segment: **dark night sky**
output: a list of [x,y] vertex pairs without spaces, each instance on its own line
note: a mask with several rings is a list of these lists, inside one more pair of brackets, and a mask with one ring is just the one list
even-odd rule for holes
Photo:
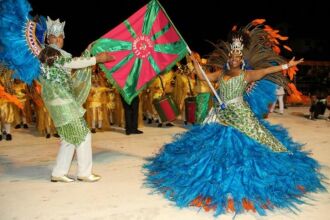
[[[235,0],[223,1],[201,0],[199,4],[184,0],[159,0],[165,9],[167,13],[191,49],[199,52],[204,55],[212,51],[212,46],[205,40],[215,41],[218,39],[226,39],[227,33],[234,24],[244,25],[256,18],[265,18],[268,24],[275,28],[280,28],[282,34],[289,36],[289,40],[288,44],[293,48],[297,57],[302,57],[313,60],[330,60],[330,36],[329,32],[330,10],[320,1],[309,1],[308,5],[303,3],[284,1],[245,1],[245,3]],[[149,1],[147,0],[97,0],[80,2],[71,0],[70,4],[76,4],[75,7],[65,5],[70,0],[58,0],[54,1],[36,0],[29,0],[33,9],[31,14],[48,15],[53,19],[58,18],[66,21],[65,31],[66,35],[64,50],[65,49],[77,56],[89,43],[97,39],[111,29],[127,18]],[[306,40],[303,45],[300,40]],[[293,56],[290,54],[283,54],[289,56]]]

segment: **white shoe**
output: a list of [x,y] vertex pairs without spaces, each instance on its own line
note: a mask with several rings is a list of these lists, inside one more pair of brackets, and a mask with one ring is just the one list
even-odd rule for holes
[[62,182],[67,183],[74,182],[74,179],[72,179],[64,175],[65,176],[57,176],[59,177],[53,176],[51,178],[51,182]]
[[85,177],[77,177],[77,180],[84,182],[95,182],[100,180],[101,178],[101,176],[94,174],[89,175],[91,176]]

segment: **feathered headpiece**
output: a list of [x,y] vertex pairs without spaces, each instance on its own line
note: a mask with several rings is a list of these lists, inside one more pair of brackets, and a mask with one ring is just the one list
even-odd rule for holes
[[55,20],[53,20],[49,17],[47,15],[47,22],[46,20],[47,26],[47,37],[49,37],[49,35],[53,35],[57,37],[61,35],[63,35],[63,39],[65,36],[64,31],[65,21],[61,22],[60,21],[59,19]]
[[[262,24],[266,21],[263,19],[256,19],[244,27],[239,29],[235,26],[229,34],[227,41],[220,41],[215,44],[211,43],[215,46],[215,50],[209,55],[208,64],[214,66],[221,68],[225,68],[229,57],[233,54],[241,55],[246,65],[245,67],[251,69],[259,69],[281,64],[288,62],[283,57],[279,55],[276,49],[279,45],[279,43],[274,48],[274,42],[279,42],[274,40],[274,37],[269,30],[269,26]],[[270,74],[263,78],[274,82],[283,86],[288,90],[290,90],[287,85],[288,81],[286,77],[281,72]],[[276,39],[281,40],[287,40],[283,36],[275,35]]]
[[230,51],[229,56],[233,55],[242,56],[243,56],[243,50],[244,46],[242,37],[232,38],[232,43],[230,45],[231,50]]

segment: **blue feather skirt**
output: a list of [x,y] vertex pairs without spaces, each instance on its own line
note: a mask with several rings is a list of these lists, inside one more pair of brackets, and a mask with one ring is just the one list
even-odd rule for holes
[[249,210],[265,215],[267,211],[276,208],[286,208],[294,211],[299,209],[295,205],[304,203],[303,199],[307,196],[306,192],[326,191],[321,182],[325,177],[317,171],[320,167],[319,163],[308,156],[308,152],[301,151],[301,144],[293,142],[285,129],[278,125],[272,125],[261,119],[262,124],[279,140],[287,147],[290,153],[277,153],[272,151],[264,145],[259,143],[233,127],[213,123],[196,126],[184,133],[176,135],[174,140],[170,143],[166,144],[156,156],[149,158],[144,166],[146,175],[145,184],[156,192],[163,193],[166,198],[174,202],[179,207],[199,206],[207,210],[213,209],[216,216],[228,212],[240,213]]

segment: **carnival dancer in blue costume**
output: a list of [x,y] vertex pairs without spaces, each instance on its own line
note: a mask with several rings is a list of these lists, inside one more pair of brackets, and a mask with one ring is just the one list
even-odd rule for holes
[[[276,125],[271,125],[263,119],[269,104],[275,100],[275,82],[285,86],[286,82],[281,71],[295,66],[304,61],[292,59],[286,63],[284,59],[274,53],[269,45],[267,34],[260,26],[254,27],[250,24],[245,27],[233,32],[228,42],[222,42],[218,44],[216,50],[209,56],[209,62],[217,65],[219,70],[205,75],[210,81],[219,82],[220,86],[217,92],[220,103],[212,108],[202,125],[194,126],[191,130],[177,135],[171,143],[165,144],[159,153],[148,160],[144,167],[146,171],[146,185],[154,189],[154,191],[163,193],[167,199],[174,201],[177,206],[182,207],[195,206],[202,207],[206,210],[213,209],[217,215],[229,212],[240,213],[246,210],[256,211],[261,215],[265,215],[267,210],[278,208],[296,209],[296,204],[301,204],[307,193],[326,190],[322,183],[323,175],[318,172],[319,164],[313,159],[307,156],[307,152],[301,151],[301,144],[294,142],[283,127]],[[205,79],[202,74],[195,58],[191,56],[200,79]]]

